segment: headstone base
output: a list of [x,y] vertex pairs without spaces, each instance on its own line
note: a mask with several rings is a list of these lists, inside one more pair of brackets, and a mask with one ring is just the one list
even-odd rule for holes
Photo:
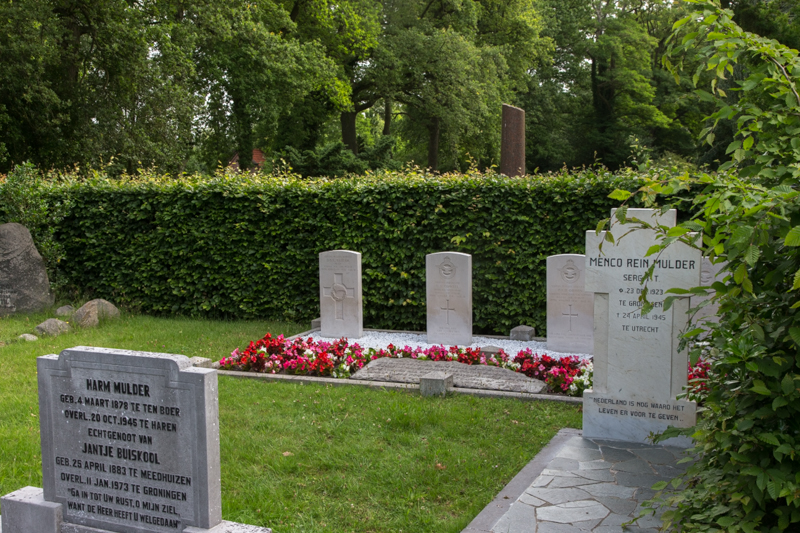
[[[659,403],[650,398],[627,397],[623,398],[604,393],[597,393],[588,389],[583,396],[583,437],[594,439],[603,439],[652,444],[648,437],[652,434],[663,432],[669,426],[685,428],[696,424],[696,403],[692,401],[674,400]],[[689,447],[693,446],[692,439],[685,437],[667,439],[659,444],[663,445]]]
[[[0,533],[114,533],[107,530],[94,528],[81,525],[63,522],[62,505],[44,500],[42,488],[27,486],[0,498],[0,506],[2,510],[0,517]],[[214,527],[209,529],[190,527],[184,528],[183,533],[272,533],[272,529],[256,526],[224,521]]]

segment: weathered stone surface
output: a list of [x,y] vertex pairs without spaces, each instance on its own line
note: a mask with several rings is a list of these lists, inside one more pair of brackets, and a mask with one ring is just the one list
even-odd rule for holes
[[[593,229],[586,232],[586,255],[585,290],[595,293],[594,312],[595,328],[593,389],[584,393],[583,430],[585,437],[644,443],[651,432],[661,432],[669,426],[686,427],[694,425],[696,418],[696,403],[675,399],[687,382],[687,353],[678,351],[679,336],[687,321],[688,298],[676,299],[669,310],[664,311],[663,302],[670,288],[687,289],[699,285],[702,258],[700,251],[678,241],[674,242],[657,257],[644,257],[656,239],[655,231],[647,229],[636,229],[616,221],[613,209],[611,214],[613,242],[605,241],[601,253],[598,246],[605,240],[605,231],[598,234]],[[652,209],[628,209],[628,217],[668,226],[675,226],[676,210],[671,210],[662,214]],[[642,290],[641,279],[651,265],[655,265],[652,281],[648,282],[648,298],[656,307],[648,314],[643,316],[639,299]],[[681,439],[680,444],[688,445],[687,439]]]
[[31,341],[37,341],[38,339],[39,338],[34,335],[30,334],[23,334],[18,337],[20,340]]
[[355,251],[343,250],[335,250],[319,253],[319,268],[321,327],[320,336],[328,338],[341,338],[356,339],[363,336],[362,274],[361,269],[361,254]]
[[41,335],[57,336],[63,333],[66,333],[71,331],[69,324],[58,319],[51,318],[43,322],[35,327],[35,330]]
[[432,344],[467,346],[472,343],[472,255],[455,252],[441,252],[426,255],[427,343]]
[[118,318],[121,314],[115,305],[103,299],[95,299],[86,303],[73,314],[72,319],[72,323],[81,327],[95,327],[99,325],[100,320]]
[[36,249],[30,233],[23,225],[15,223],[0,224],[0,316],[16,313],[27,313],[41,311],[53,304],[53,298],[43,259]]
[[525,325],[521,325],[514,328],[510,331],[510,339],[518,341],[531,341],[535,336],[535,328]]
[[45,501],[43,497],[43,491],[39,488],[27,486],[4,496],[0,500],[2,508],[2,526],[0,530],[9,533],[56,533],[62,522],[62,506],[56,503]]
[[70,316],[75,312],[75,308],[73,306],[69,305],[65,305],[58,308],[57,308],[55,312],[57,316]]
[[585,269],[585,256],[578,254],[563,254],[547,257],[547,350],[566,353],[592,354],[594,347],[593,335],[594,323],[594,294],[584,291]]
[[439,371],[452,374],[454,387],[533,393],[541,393],[545,387],[545,383],[510,370],[497,367],[481,365],[468,365],[457,362],[433,361],[399,358],[381,358],[373,361],[353,375],[351,379],[409,383],[419,383],[421,377],[433,371]]
[[505,104],[502,104],[501,152],[500,173],[512,177],[521,176],[526,173],[525,154],[525,110]]
[[420,394],[427,397],[432,396],[444,396],[449,388],[453,387],[453,378],[452,374],[438,371],[434,371],[424,375],[420,379]]
[[[194,367],[186,356],[88,347],[78,347],[37,359],[44,500],[62,504],[64,522],[119,532],[154,532],[183,531],[186,527],[211,528],[221,523],[221,512],[217,375],[214,370]],[[97,493],[100,500],[89,497],[88,493]]]
[[320,329],[322,321],[321,320],[321,316],[317,318],[312,320],[311,323],[311,329]]

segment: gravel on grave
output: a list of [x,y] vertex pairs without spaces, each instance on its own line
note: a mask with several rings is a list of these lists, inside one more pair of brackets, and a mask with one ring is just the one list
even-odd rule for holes
[[[401,348],[409,345],[412,349],[418,346],[424,349],[430,348],[437,345],[426,343],[426,335],[407,333],[368,331],[360,339],[348,339],[350,344],[357,344],[363,348],[384,349],[390,344]],[[548,355],[555,358],[560,358],[575,355],[582,359],[592,359],[590,354],[565,353],[549,351],[545,342],[533,341],[514,341],[506,339],[500,339],[477,336],[473,336],[473,342],[469,347],[476,348],[487,346],[496,346],[503,349],[508,354],[514,356],[526,348],[530,348],[533,353],[541,355]]]

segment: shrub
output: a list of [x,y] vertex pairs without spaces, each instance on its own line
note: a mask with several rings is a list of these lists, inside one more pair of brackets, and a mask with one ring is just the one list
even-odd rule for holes
[[69,282],[82,291],[152,313],[306,321],[318,316],[318,252],[346,248],[362,252],[365,325],[370,327],[417,330],[425,329],[425,254],[447,250],[473,254],[474,325],[476,332],[507,334],[512,327],[526,323],[545,333],[547,255],[584,252],[585,230],[594,228],[616,203],[606,196],[616,187],[633,189],[641,183],[632,175],[614,175],[602,170],[513,178],[474,171],[464,174],[435,175],[413,169],[402,172],[381,172],[353,178],[306,180],[293,175],[260,176],[222,171],[211,177],[185,176],[174,179],[145,171],[138,178],[108,179],[100,172],[85,180],[72,179],[48,190],[50,202],[71,202],[68,215],[54,226],[56,241],[65,247],[62,269]]

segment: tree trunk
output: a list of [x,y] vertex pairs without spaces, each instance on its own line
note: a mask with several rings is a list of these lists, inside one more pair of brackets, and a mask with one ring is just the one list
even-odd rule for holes
[[387,97],[384,101],[384,123],[383,132],[382,132],[384,136],[391,134],[392,108],[392,100]]
[[430,138],[429,136],[428,155],[428,167],[434,171],[438,170],[439,158],[440,119],[437,117],[432,119],[429,129]]
[[342,141],[354,154],[358,154],[358,147],[356,129],[356,122],[357,112],[344,112],[340,115],[342,135]]

